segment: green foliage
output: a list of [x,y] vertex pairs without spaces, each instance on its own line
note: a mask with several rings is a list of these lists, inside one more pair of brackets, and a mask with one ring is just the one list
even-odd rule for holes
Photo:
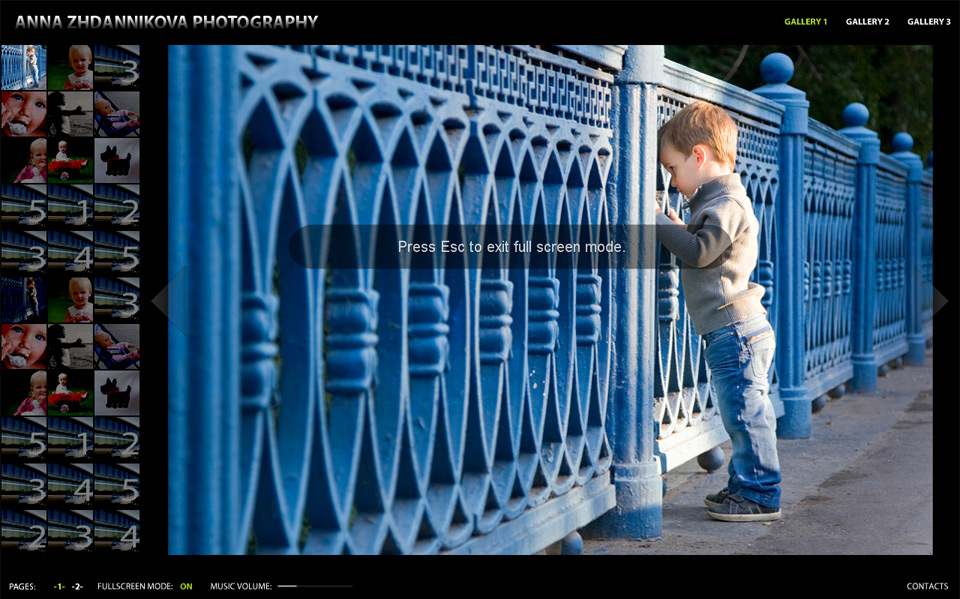
[[882,152],[891,153],[893,136],[904,130],[914,138],[913,152],[925,159],[933,147],[933,47],[920,45],[889,45],[799,46],[750,45],[746,46],[665,46],[666,58],[748,90],[764,85],[759,68],[764,57],[773,52],[782,52],[794,60],[795,72],[788,84],[805,92],[810,103],[810,117],[835,129],[843,129],[842,110],[850,102],[860,102],[870,110],[870,119],[866,126],[879,134]]

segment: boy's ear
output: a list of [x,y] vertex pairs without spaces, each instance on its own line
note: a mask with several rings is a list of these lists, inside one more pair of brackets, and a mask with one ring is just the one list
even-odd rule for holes
[[696,144],[692,150],[696,157],[697,167],[701,167],[706,161],[708,155],[706,146],[702,144]]

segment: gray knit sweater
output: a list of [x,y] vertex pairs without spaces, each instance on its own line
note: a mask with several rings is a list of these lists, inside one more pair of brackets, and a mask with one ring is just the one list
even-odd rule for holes
[[696,333],[702,335],[749,317],[767,313],[760,301],[765,291],[763,287],[748,280],[758,261],[758,240],[760,228],[749,199],[738,174],[733,173],[712,179],[702,184],[688,202],[691,214],[685,227],[679,226],[662,213],[656,214],[657,236],[661,243],[682,262],[681,281],[686,305]]

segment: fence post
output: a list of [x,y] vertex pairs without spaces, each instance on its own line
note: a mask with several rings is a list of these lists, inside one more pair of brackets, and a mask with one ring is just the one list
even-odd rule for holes
[[[614,279],[616,361],[613,379],[619,383],[613,387],[608,419],[613,455],[613,472],[617,501],[615,508],[589,526],[585,531],[588,535],[612,538],[658,538],[662,536],[662,502],[663,484],[659,459],[654,453],[653,387],[656,323],[656,271],[635,265],[654,264],[655,236],[642,231],[638,245],[631,245],[629,251],[640,253],[637,257],[626,256],[624,260],[635,267],[616,267]],[[612,102],[616,158],[609,176],[611,214],[617,228],[639,230],[638,224],[653,222],[656,184],[657,88],[663,77],[664,46],[630,46],[625,54],[623,69],[616,77]]]
[[[229,554],[244,550],[246,539],[237,539],[241,492],[238,475],[240,446],[240,321],[241,257],[240,234],[241,210],[237,179],[238,133],[236,124],[239,82],[234,46],[175,46],[168,48],[170,65],[190,65],[188,69],[170,69],[168,80],[169,90],[170,138],[184,143],[171,143],[168,152],[169,172],[168,345],[168,482],[168,552],[172,554]],[[206,108],[202,111],[193,110],[194,101]]]
[[761,75],[766,84],[752,92],[786,106],[781,126],[779,141],[780,189],[777,205],[778,244],[775,283],[778,293],[777,367],[780,378],[780,396],[784,406],[784,414],[778,419],[777,436],[783,438],[808,438],[811,432],[812,402],[805,385],[805,330],[803,297],[804,229],[804,199],[803,194],[804,144],[808,128],[809,102],[802,91],[787,85],[794,72],[792,60],[783,53],[771,53],[761,63]]
[[860,392],[868,392],[876,389],[878,376],[876,356],[873,351],[873,338],[876,297],[876,230],[875,223],[877,166],[879,162],[880,142],[877,133],[865,127],[869,117],[869,111],[862,103],[851,103],[843,111],[844,128],[839,132],[861,143],[857,166],[856,201],[854,211],[854,229],[853,260],[854,264],[852,328],[851,332],[853,373],[852,390]]
[[904,362],[910,365],[920,365],[924,363],[926,351],[925,337],[922,330],[921,313],[921,213],[921,188],[923,173],[922,159],[914,153],[910,152],[913,146],[913,138],[905,131],[894,136],[893,141],[894,152],[891,156],[907,165],[910,169],[907,180],[905,225],[906,261],[906,305],[905,324],[908,349]]

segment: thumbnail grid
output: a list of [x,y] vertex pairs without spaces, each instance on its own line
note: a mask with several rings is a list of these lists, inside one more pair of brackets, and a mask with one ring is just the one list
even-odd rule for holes
[[[140,526],[141,337],[140,332],[140,50],[138,45],[91,44],[89,39],[76,39],[74,43],[2,45],[2,111],[0,115],[0,293],[0,415],[2,435],[0,446],[0,551],[6,553],[41,551],[138,551]],[[146,169],[145,177],[162,176]]]

